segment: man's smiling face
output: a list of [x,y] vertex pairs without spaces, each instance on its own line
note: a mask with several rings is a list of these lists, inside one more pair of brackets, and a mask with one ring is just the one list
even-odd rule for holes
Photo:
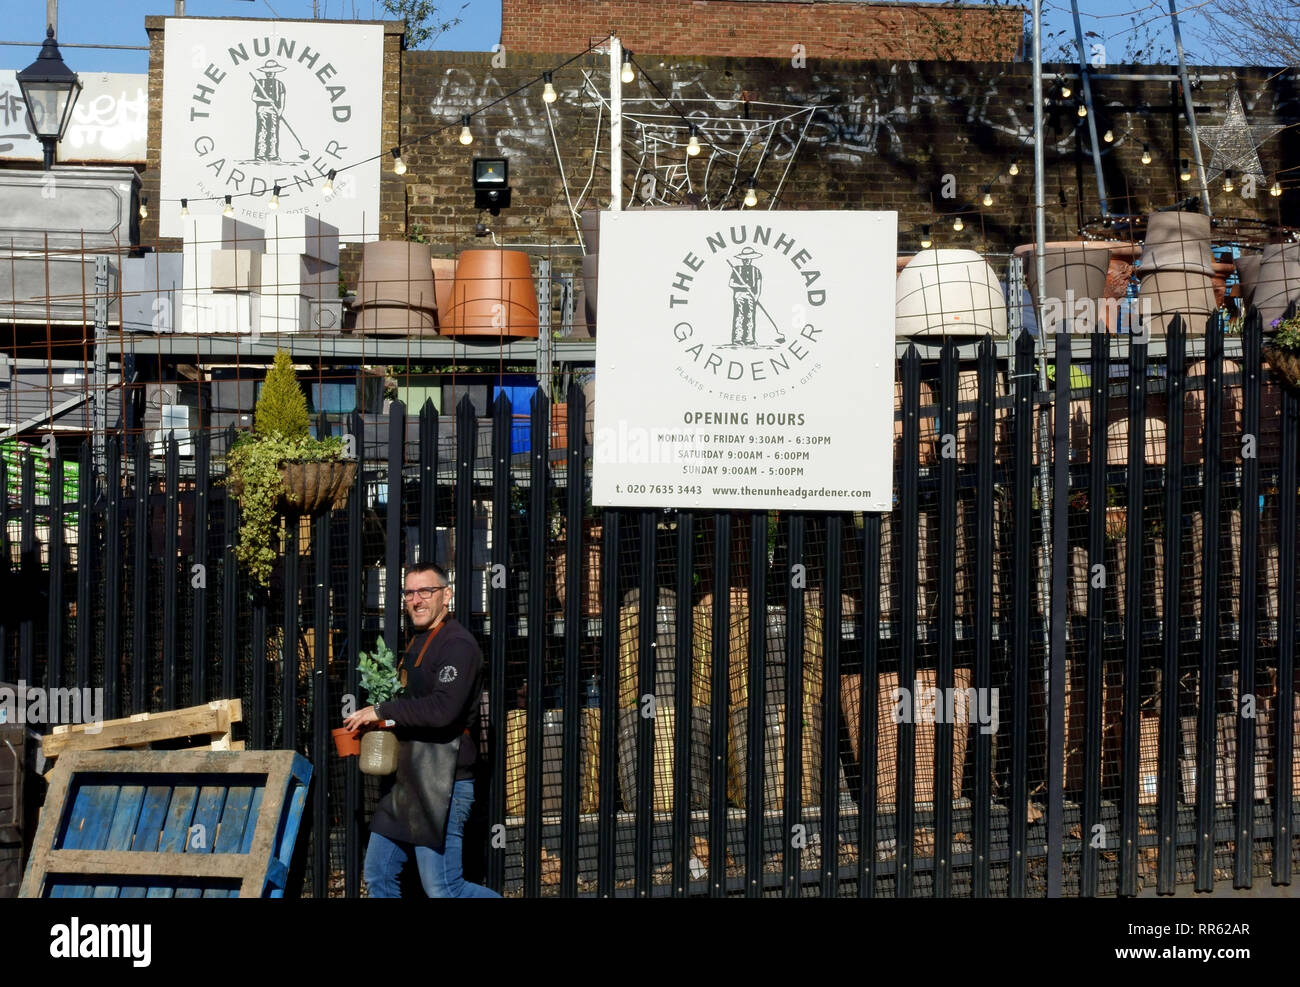
[[[449,591],[435,572],[413,572],[406,575],[404,583],[405,595],[405,607],[414,627],[418,631],[426,630],[440,620],[447,611]],[[433,589],[428,599],[424,599],[419,591]]]

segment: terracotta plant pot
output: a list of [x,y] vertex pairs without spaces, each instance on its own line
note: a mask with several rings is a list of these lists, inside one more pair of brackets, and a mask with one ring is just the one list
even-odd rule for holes
[[989,332],[999,336],[1007,333],[1006,301],[997,275],[978,253],[970,250],[933,249],[922,251],[912,258],[898,276],[896,288],[896,336],[978,336]]
[[361,749],[361,741],[359,732],[355,732],[344,728],[338,728],[330,731],[336,747],[336,751],[339,757],[359,756]]
[[[1062,241],[1045,244],[1043,257],[1045,271],[1044,298],[1057,301],[1046,313],[1039,313],[1040,324],[1052,322],[1044,328],[1049,332],[1072,326],[1082,332],[1095,330],[1094,321],[1103,315],[1097,301],[1106,295],[1111,252],[1108,243],[1087,241]],[[1037,300],[1037,264],[1033,244],[1016,247],[1015,253],[1024,259],[1026,285],[1033,299]],[[1075,304],[1084,298],[1093,302],[1086,314],[1086,322],[1081,317],[1076,328]]]
[[537,338],[539,331],[538,303],[528,255],[521,251],[495,250],[466,250],[459,257],[451,302],[442,327],[442,334],[450,336],[473,336],[485,338]]
[[359,312],[355,332],[379,335],[436,335],[436,294],[429,245],[405,241],[378,241],[365,244],[354,307]]
[[455,258],[432,258],[431,265],[433,273],[435,296],[438,317],[440,322],[445,316],[451,305],[457,262]]

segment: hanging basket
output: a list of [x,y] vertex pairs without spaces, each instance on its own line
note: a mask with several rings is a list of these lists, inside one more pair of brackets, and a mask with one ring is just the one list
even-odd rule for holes
[[[282,464],[280,472],[284,492],[279,501],[279,507],[285,514],[314,514],[326,510],[338,510],[347,507],[349,491],[355,478],[357,465],[355,460],[292,462]],[[236,497],[242,496],[244,485],[240,479],[232,478],[228,487]]]
[[1262,345],[1262,354],[1265,360],[1282,379],[1291,387],[1295,389],[1300,389],[1300,353],[1290,349],[1285,349],[1270,343]]

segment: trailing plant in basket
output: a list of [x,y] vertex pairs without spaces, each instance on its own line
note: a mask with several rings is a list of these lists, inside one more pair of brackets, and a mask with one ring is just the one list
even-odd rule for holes
[[240,500],[242,515],[236,557],[258,585],[267,586],[278,554],[275,544],[279,526],[279,505],[284,495],[283,466],[292,462],[325,462],[341,460],[344,449],[343,439],[335,437],[318,440],[309,436],[307,404],[287,352],[278,350],[273,367],[268,373],[256,406],[253,431],[238,438],[226,454],[226,485],[234,488]]
[[1293,388],[1300,388],[1300,316],[1274,320],[1271,325],[1275,332],[1273,338],[1262,346],[1262,355],[1278,374]]

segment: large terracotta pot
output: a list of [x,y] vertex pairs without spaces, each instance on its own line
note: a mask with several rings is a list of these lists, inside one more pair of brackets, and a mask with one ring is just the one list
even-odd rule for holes
[[457,262],[455,258],[432,258],[431,265],[433,274],[436,305],[438,317],[440,321],[444,318],[451,304]]
[[1007,330],[1006,301],[997,275],[978,253],[970,250],[943,249],[922,251],[912,258],[898,276],[896,292],[896,336],[976,336],[986,334],[1005,335]]
[[[1043,313],[1038,313],[1039,324],[1050,321],[1055,324],[1046,327],[1049,334],[1063,325],[1076,331],[1093,331],[1098,320],[1110,331],[1114,331],[1117,305],[1105,305],[1102,299],[1123,297],[1127,287],[1127,274],[1132,268],[1125,262],[1131,252],[1130,245],[1121,242],[1077,240],[1073,241],[1051,241],[1044,244],[1045,298],[1060,300],[1060,308],[1053,307],[1046,320]],[[1026,286],[1035,305],[1037,301],[1037,268],[1034,243],[1017,246],[1013,253],[1023,261]],[[1092,299],[1093,304],[1085,319],[1073,310],[1070,300],[1071,293],[1074,299]]]
[[436,335],[436,295],[429,245],[405,241],[378,241],[365,244],[354,309],[359,310],[355,332],[381,335]]
[[1282,318],[1290,303],[1300,298],[1300,244],[1274,244],[1266,247],[1262,255],[1253,288],[1252,301],[1258,308],[1266,332],[1274,320]]
[[522,251],[476,249],[463,251],[459,257],[451,302],[442,325],[442,334],[452,336],[537,338],[539,331],[538,301],[528,255]]

